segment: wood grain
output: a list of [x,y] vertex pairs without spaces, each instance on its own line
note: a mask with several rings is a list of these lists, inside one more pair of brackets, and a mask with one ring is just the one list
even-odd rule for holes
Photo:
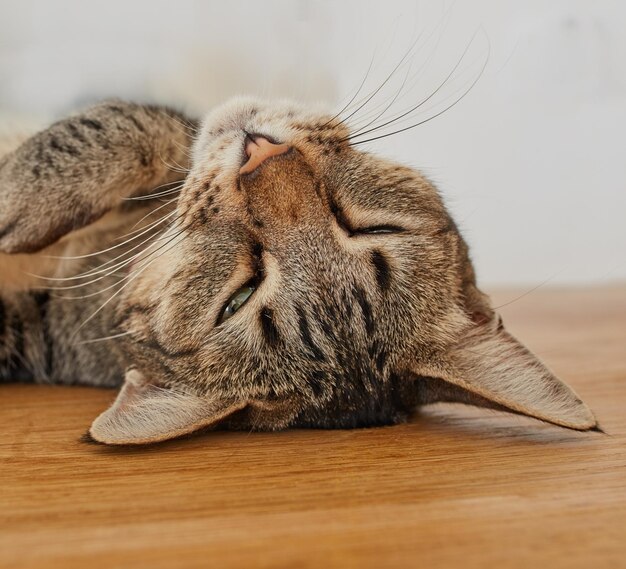
[[[92,419],[111,401],[113,392],[93,389],[4,385],[0,391],[0,567],[48,567],[166,567],[430,567],[626,567],[626,286],[591,290],[539,290],[501,308],[506,323],[591,405],[609,435],[574,433],[515,416],[454,406],[436,406],[422,412],[408,425],[351,431],[294,431],[270,434],[212,433],[146,448],[114,449],[78,442]],[[504,291],[494,295],[496,306],[514,300],[520,293]]]

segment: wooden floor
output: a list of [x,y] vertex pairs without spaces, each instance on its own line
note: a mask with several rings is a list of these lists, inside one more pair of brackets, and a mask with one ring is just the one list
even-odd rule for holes
[[[121,567],[274,567],[293,568],[473,567],[626,568],[626,286],[591,290],[539,290],[501,308],[506,323],[590,404],[608,434],[579,434],[508,415],[453,406],[438,406],[422,412],[412,423],[395,427],[343,432],[295,431],[272,434],[214,433],[146,448],[120,449],[89,445],[78,441],[94,417],[107,406],[114,393],[92,389],[9,386],[0,389],[0,567],[74,568]],[[494,296],[496,304],[506,304],[519,294],[502,292]]]

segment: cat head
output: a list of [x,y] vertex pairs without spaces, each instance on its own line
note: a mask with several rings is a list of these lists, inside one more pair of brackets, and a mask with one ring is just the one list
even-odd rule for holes
[[136,265],[118,314],[120,331],[127,334],[121,344],[131,365],[116,403],[93,423],[91,434],[96,440],[113,444],[154,442],[218,424],[236,428],[278,429],[289,426],[348,427],[395,423],[405,418],[416,405],[438,401],[457,401],[511,411],[581,431],[597,426],[592,413],[574,393],[507,332],[486,296],[478,290],[466,245],[433,185],[420,172],[371,155],[351,144],[350,132],[341,119],[286,103],[280,104],[238,99],[213,112],[203,123],[193,147],[191,168],[178,198],[174,222]]

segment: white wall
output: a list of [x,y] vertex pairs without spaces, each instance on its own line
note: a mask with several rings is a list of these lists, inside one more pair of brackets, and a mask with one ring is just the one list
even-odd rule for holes
[[[490,60],[478,84],[456,107],[419,128],[367,145],[371,149],[422,168],[438,183],[472,247],[482,283],[574,283],[626,279],[626,162],[625,157],[626,103],[626,3],[619,0],[476,0],[453,3],[441,1],[274,1],[113,0],[82,2],[78,0],[0,0],[0,116],[7,122],[23,116],[48,119],[82,103],[110,95],[180,104],[191,112],[202,112],[235,92],[294,97],[307,101],[324,100],[337,109],[354,93],[374,56],[364,93],[375,89],[406,53],[415,37],[422,37],[408,62],[369,105],[352,118],[356,123],[369,110],[393,98],[405,77],[420,71],[387,114],[427,97],[457,62],[471,37],[482,24],[491,45]],[[487,46],[486,34],[479,32],[459,68],[460,80],[449,82],[426,103],[415,120],[429,117],[454,99],[455,92],[478,74]]]

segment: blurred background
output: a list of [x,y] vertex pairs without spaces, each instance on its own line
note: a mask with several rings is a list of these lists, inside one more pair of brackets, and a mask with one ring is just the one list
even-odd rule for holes
[[[159,0],[0,0],[0,133],[28,125],[34,129],[78,107],[108,96],[171,104],[198,115],[237,93],[292,98],[338,111],[352,99],[352,105],[344,114],[356,128],[364,128],[361,147],[418,167],[437,183],[471,247],[482,285],[592,284],[626,279],[626,33],[626,3],[619,0],[470,0],[462,2],[390,0],[384,2],[299,0],[229,1]],[[368,139],[425,121],[415,128],[373,141]],[[407,116],[370,134],[366,131],[406,112]]]

